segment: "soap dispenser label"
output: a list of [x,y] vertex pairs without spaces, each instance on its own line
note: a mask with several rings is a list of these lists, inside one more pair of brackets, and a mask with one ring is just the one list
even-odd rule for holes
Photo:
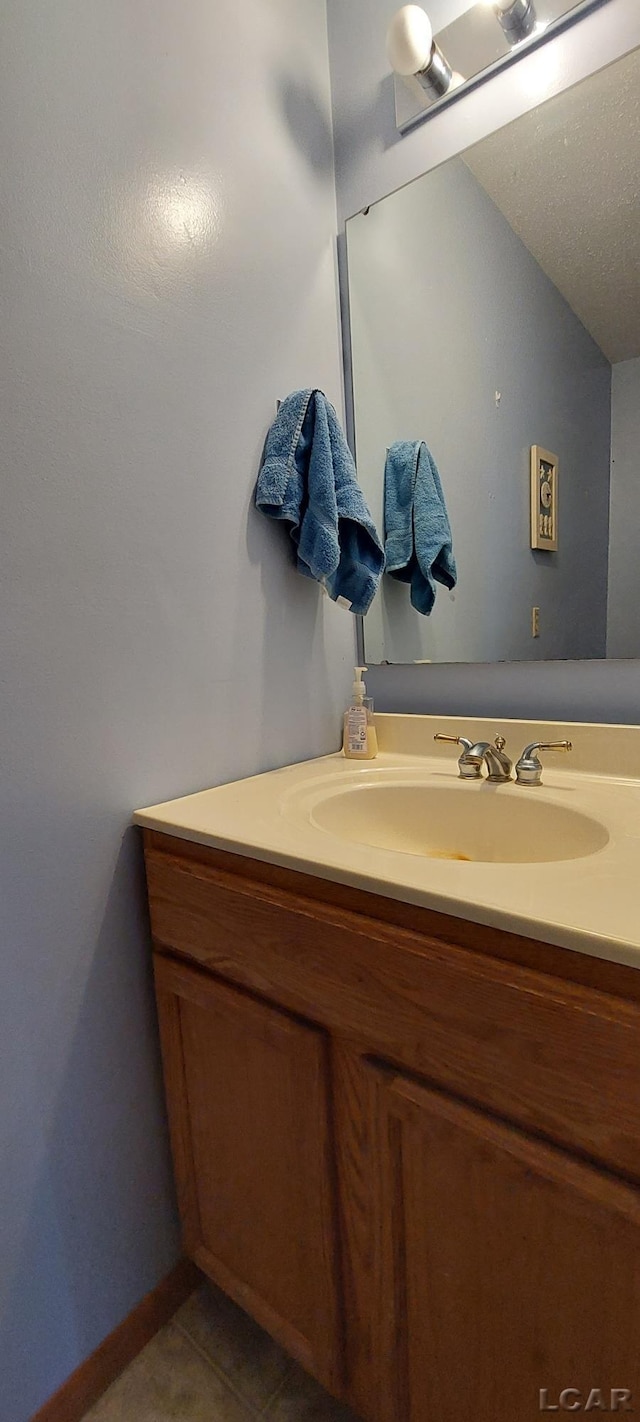
[[366,756],[368,747],[367,738],[367,712],[365,707],[358,707],[352,706],[349,710],[348,715],[347,730],[348,750],[351,755],[361,754]]

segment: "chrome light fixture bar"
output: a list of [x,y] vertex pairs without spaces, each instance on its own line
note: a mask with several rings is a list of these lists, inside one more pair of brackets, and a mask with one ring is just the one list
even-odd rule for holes
[[521,43],[530,37],[534,32],[538,23],[533,0],[495,0],[494,6],[496,17],[510,46]]
[[611,0],[478,0],[465,13],[435,36],[427,14],[418,4],[404,5],[392,19],[387,36],[387,53],[394,75],[396,123],[401,134],[422,122],[434,112],[570,26],[586,14],[607,4]]

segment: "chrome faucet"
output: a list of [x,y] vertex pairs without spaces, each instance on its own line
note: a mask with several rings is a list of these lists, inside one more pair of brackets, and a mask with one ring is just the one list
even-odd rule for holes
[[551,743],[535,742],[528,745],[524,750],[516,765],[516,778],[518,784],[539,786],[542,782],[542,776],[543,766],[537,754],[541,750],[572,751],[572,742],[567,739]]
[[438,733],[434,736],[434,740],[457,744],[463,748],[458,764],[460,778],[473,779],[481,779],[483,763],[487,765],[487,779],[493,783],[503,783],[511,779],[512,762],[504,752],[505,738],[497,735],[493,745],[487,742],[478,742],[474,744],[465,737],[456,737]]
[[511,780],[512,762],[504,752],[505,738],[501,736],[496,736],[494,743],[479,742],[469,753],[470,758],[479,757],[480,766],[484,762],[487,767],[487,777],[490,782],[499,783]]

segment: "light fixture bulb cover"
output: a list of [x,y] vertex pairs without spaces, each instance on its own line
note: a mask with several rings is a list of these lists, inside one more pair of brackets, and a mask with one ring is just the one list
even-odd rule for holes
[[421,6],[410,4],[404,6],[395,14],[388,29],[386,45],[389,62],[396,73],[406,76],[418,73],[426,67],[430,61],[433,42],[433,30],[428,16]]

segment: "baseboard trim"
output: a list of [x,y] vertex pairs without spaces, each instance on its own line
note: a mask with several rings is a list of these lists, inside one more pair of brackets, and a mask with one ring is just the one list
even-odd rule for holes
[[122,1322],[78,1368],[32,1418],[32,1422],[80,1422],[89,1409],[170,1318],[198,1285],[203,1277],[191,1260],[181,1259],[157,1287],[147,1294]]

